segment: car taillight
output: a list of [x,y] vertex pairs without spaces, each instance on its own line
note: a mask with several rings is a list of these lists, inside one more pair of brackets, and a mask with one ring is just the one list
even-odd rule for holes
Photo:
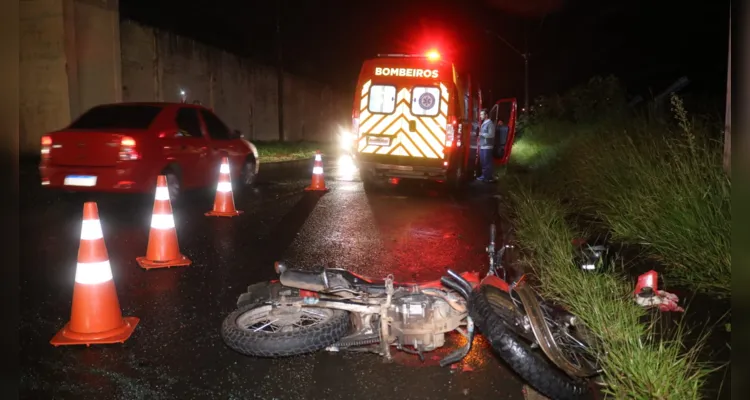
[[49,159],[50,157],[50,152],[52,145],[52,138],[49,136],[42,136],[41,141],[41,158],[44,159]]
[[451,116],[446,124],[445,131],[446,129],[445,147],[449,149],[452,148],[455,137],[455,133],[457,129],[457,119],[455,116]]
[[126,136],[122,136],[120,144],[119,159],[124,161],[133,160],[138,160],[142,157],[140,155],[136,150],[136,141],[132,137]]

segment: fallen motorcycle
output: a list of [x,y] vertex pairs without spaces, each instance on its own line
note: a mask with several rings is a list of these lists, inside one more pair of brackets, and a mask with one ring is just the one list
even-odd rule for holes
[[589,379],[600,372],[591,348],[592,338],[575,316],[543,299],[528,284],[524,275],[508,283],[506,269],[502,265],[503,254],[510,245],[504,244],[495,249],[495,225],[490,229],[489,271],[482,280],[477,273],[458,274],[450,270],[439,281],[419,283],[396,283],[391,274],[380,282],[343,269],[325,268],[318,271],[305,271],[289,268],[279,262],[274,265],[280,280],[251,285],[238,299],[237,309],[225,318],[221,332],[223,340],[232,349],[246,355],[258,357],[284,357],[322,350],[335,351],[372,351],[390,360],[392,348],[419,356],[424,362],[424,354],[445,345],[445,334],[456,331],[467,338],[466,345],[454,351],[440,361],[441,367],[458,362],[469,353],[477,328],[487,338],[493,349],[507,365],[539,392],[553,399],[581,399],[590,396]]

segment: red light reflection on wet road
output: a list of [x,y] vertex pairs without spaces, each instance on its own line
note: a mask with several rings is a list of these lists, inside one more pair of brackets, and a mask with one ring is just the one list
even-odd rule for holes
[[460,209],[443,204],[427,209],[392,209],[387,213],[382,213],[376,208],[375,213],[383,243],[386,265],[394,266],[393,272],[397,279],[404,280],[415,279],[419,281],[439,279],[448,268],[461,272],[486,268],[486,256],[477,245],[476,233],[472,231]]
[[[424,354],[425,359],[423,363],[417,355],[410,354],[396,349],[395,347],[391,349],[391,354],[395,363],[406,366],[413,367],[434,367],[439,366],[439,361],[455,350],[465,345],[467,340],[464,336],[456,332],[446,333],[446,342],[444,346],[433,351]],[[486,364],[489,357],[493,357],[492,351],[488,341],[482,335],[475,335],[474,341],[471,350],[463,360],[449,367],[454,370],[466,372],[483,367]]]

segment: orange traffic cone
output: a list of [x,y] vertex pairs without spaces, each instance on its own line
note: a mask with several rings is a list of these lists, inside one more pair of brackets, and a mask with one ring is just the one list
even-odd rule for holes
[[139,321],[137,317],[122,317],[121,311],[99,219],[97,206],[95,202],[84,203],[83,218],[70,321],[49,341],[53,346],[84,344],[88,346],[92,344],[123,343],[130,337]]
[[326,191],[330,190],[325,186],[322,158],[320,151],[316,151],[315,159],[312,174],[312,178],[311,185],[304,189],[307,191]]
[[191,260],[180,253],[174,219],[167,184],[167,178],[163,175],[159,175],[157,179],[157,183],[147,250],[146,256],[136,258],[137,263],[144,269],[149,269],[179,266],[187,266],[191,264]]
[[237,216],[243,212],[235,209],[230,174],[229,162],[227,157],[223,157],[220,169],[219,180],[216,193],[213,210],[204,214],[208,216],[232,217]]

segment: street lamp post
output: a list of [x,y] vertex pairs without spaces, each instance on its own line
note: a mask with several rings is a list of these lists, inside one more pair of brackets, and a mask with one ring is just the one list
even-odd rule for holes
[[528,60],[529,56],[528,52],[523,54],[524,64],[525,75],[524,82],[524,87],[525,85],[524,92],[524,112],[529,112],[529,71]]
[[529,112],[529,58],[531,54],[528,51],[528,42],[526,39],[526,52],[521,52],[500,35],[497,33],[488,29],[487,28],[486,33],[493,35],[499,39],[518,55],[523,58],[524,62],[524,107],[523,112]]

